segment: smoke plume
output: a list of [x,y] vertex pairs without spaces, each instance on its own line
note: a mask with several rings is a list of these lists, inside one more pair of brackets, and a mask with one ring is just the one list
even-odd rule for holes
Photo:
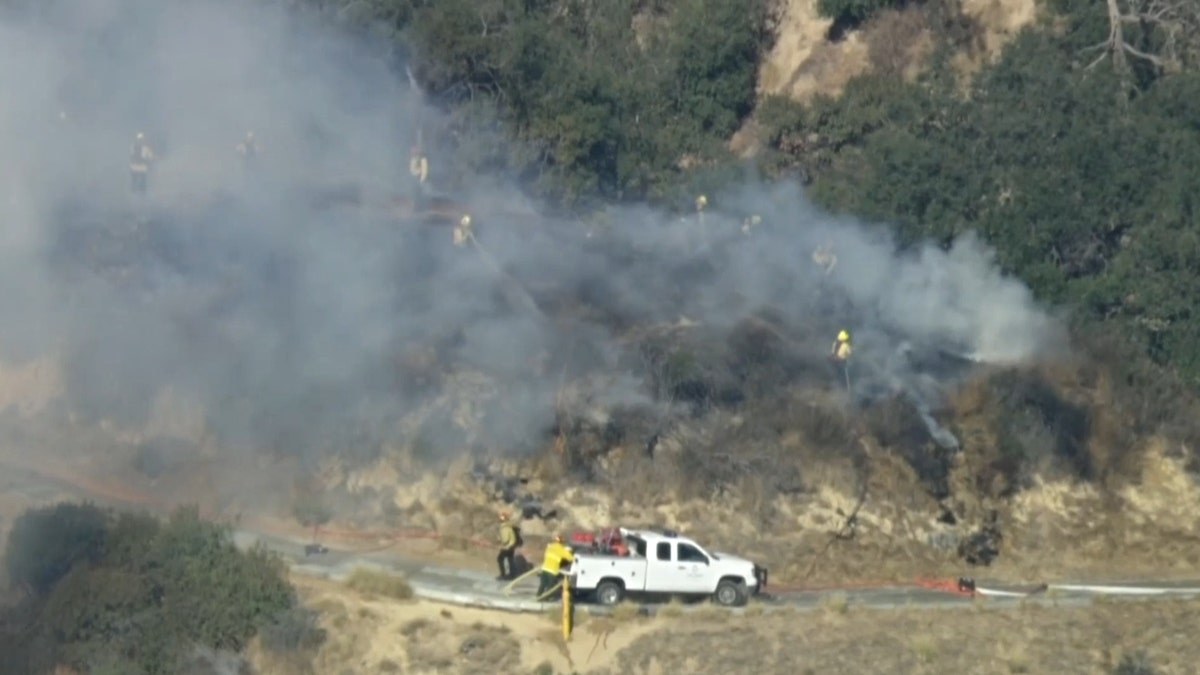
[[[403,66],[376,59],[370,47],[275,6],[216,1],[61,0],[4,15],[0,32],[0,210],[3,227],[0,350],[12,361],[59,353],[68,372],[67,403],[78,414],[133,424],[146,420],[157,394],[168,386],[200,402],[208,425],[224,445],[316,455],[374,448],[397,438],[446,451],[478,444],[508,451],[536,445],[555,418],[554,397],[563,381],[593,373],[597,399],[608,403],[648,401],[639,373],[619,372],[622,327],[634,321],[673,322],[682,317],[722,331],[764,307],[776,307],[788,325],[827,337],[798,347],[821,359],[840,329],[852,332],[856,351],[849,378],[857,398],[903,391],[917,403],[938,442],[953,444],[928,413],[962,363],[1020,364],[1064,337],[1022,284],[1001,274],[983,243],[967,237],[948,250],[930,246],[901,252],[884,229],[822,214],[795,185],[748,182],[712,194],[701,225],[695,213],[672,214],[646,206],[614,206],[602,215],[603,229],[539,214],[503,176],[454,176],[448,151],[427,131],[421,140],[431,162],[431,187],[473,215],[482,249],[452,246],[449,226],[395,221],[395,197],[411,193],[407,149],[417,141],[420,121],[439,116],[412,88]],[[130,144],[143,131],[158,153],[144,197],[130,191],[128,168]],[[243,164],[234,146],[253,130],[261,155]],[[838,262],[828,274],[813,262],[812,251],[830,244]],[[585,299],[592,310],[550,299]],[[762,219],[743,234],[742,221],[754,214]]]

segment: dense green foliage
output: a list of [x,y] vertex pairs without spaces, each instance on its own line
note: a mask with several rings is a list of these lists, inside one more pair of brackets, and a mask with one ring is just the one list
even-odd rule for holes
[[[905,241],[928,237],[947,242],[968,229],[980,232],[998,249],[1000,263],[1029,282],[1042,299],[1075,307],[1082,326],[1104,325],[1111,333],[1136,344],[1155,362],[1172,368],[1194,386],[1200,384],[1200,337],[1193,312],[1200,298],[1200,232],[1197,228],[1200,152],[1200,72],[1150,77],[1104,65],[1085,72],[1080,66],[1080,47],[1103,40],[1107,24],[1081,20],[1063,36],[1044,30],[1024,32],[997,63],[976,76],[964,98],[946,69],[935,68],[920,82],[905,85],[891,78],[867,77],[856,80],[840,100],[821,100],[809,108],[771,102],[773,142],[781,149],[797,134],[815,135],[817,140],[791,157],[812,164],[815,198],[832,207],[895,224]],[[1142,80],[1133,90],[1126,89],[1134,76]]]
[[91,505],[65,504],[28,512],[15,522],[5,551],[10,581],[31,591],[25,604],[9,611],[6,623],[19,629],[6,629],[0,637],[0,671],[38,673],[62,662],[81,669],[102,667],[121,673],[175,673],[196,647],[237,653],[262,626],[280,642],[303,642],[294,628],[280,630],[295,610],[295,600],[281,561],[260,548],[243,553],[234,546],[225,528],[201,519],[195,509],[179,509],[165,523],[147,515],[103,511]]
[[[516,0],[378,0],[374,2],[349,2],[325,11],[354,26],[383,22],[402,55],[412,55],[415,73],[428,93],[451,111],[442,129],[430,129],[439,121],[423,120],[421,125],[451,146],[452,162],[463,170],[502,170],[521,177],[537,194],[567,204],[614,198],[664,197],[681,176],[681,167],[730,159],[724,144],[753,108],[758,62],[767,38],[765,0],[679,0],[636,3],[620,0],[570,0],[563,2]],[[525,141],[518,153],[496,141],[506,135]],[[497,115],[509,125],[506,133],[487,123]]]
[[[1193,386],[1200,385],[1200,329],[1191,312],[1200,300],[1200,231],[1196,230],[1200,172],[1200,73],[1193,69],[1200,51],[1200,14],[1186,4],[1157,7],[1158,22],[1122,22],[1127,50],[1100,50],[1111,30],[1104,4],[1054,0],[1044,24],[1028,28],[992,63],[965,80],[949,58],[979,44],[979,30],[953,0],[934,0],[918,10],[938,43],[918,82],[906,82],[893,72],[869,73],[852,81],[842,96],[805,105],[768,97],[754,111],[762,129],[759,167],[769,173],[807,176],[819,204],[896,226],[904,242],[929,237],[946,242],[966,230],[979,230],[997,250],[1002,266],[1026,280],[1041,299],[1076,309],[1077,326],[1086,333],[1097,327]],[[680,185],[711,185],[738,166],[724,144],[754,108],[754,78],[768,42],[766,3],[729,0],[570,0],[563,2],[433,0],[311,1],[348,25],[382,27],[399,55],[413,57],[418,78],[448,114],[437,138],[458,138],[452,163],[467,169],[503,169],[549,199],[578,206],[597,199],[670,199],[684,205]],[[885,6],[874,0],[824,1],[823,11],[851,25]],[[1122,11],[1150,13],[1148,0],[1121,0]],[[519,151],[501,150],[500,138],[520,139]],[[482,122],[498,118],[503,128]]]

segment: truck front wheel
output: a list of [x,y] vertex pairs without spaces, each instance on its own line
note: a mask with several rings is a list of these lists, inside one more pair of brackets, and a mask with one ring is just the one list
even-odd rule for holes
[[748,600],[748,594],[744,583],[728,579],[720,581],[714,594],[715,601],[720,605],[728,607],[739,607],[745,605]]
[[613,606],[618,604],[622,599],[624,594],[622,586],[617,582],[609,580],[605,580],[598,584],[595,591],[595,596],[599,604],[606,606]]

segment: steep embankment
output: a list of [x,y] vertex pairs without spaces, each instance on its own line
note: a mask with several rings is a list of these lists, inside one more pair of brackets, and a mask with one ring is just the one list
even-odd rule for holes
[[[145,426],[75,425],[60,410],[52,363],[5,369],[0,391],[10,392],[4,452],[21,454],[23,462],[64,462],[103,485],[129,485],[180,501],[195,501],[216,515],[263,513],[286,519],[327,510],[331,528],[429,528],[450,541],[491,536],[498,508],[525,512],[525,535],[534,549],[551,531],[619,524],[679,528],[717,546],[767,560],[778,583],[822,583],[955,575],[970,571],[966,560],[993,562],[989,575],[1020,579],[1188,574],[1200,560],[1200,530],[1193,516],[1200,497],[1186,466],[1188,451],[1159,435],[1142,435],[1101,365],[978,370],[934,416],[961,441],[961,453],[939,448],[917,411],[903,397],[850,406],[838,389],[809,374],[748,405],[708,407],[704,413],[654,419],[643,412],[572,403],[570,387],[564,387],[560,414],[573,417],[531,457],[439,460],[423,455],[419,443],[395,443],[370,462],[332,454],[308,469],[293,458],[246,455],[213,445],[190,411],[165,390]],[[479,419],[468,411],[486,409],[502,393],[482,372],[443,381],[441,394],[405,422],[418,429],[429,417],[454,413],[468,435]],[[715,366],[697,377],[698,387],[713,389],[723,374]],[[777,354],[766,368],[804,372]],[[747,385],[770,386],[769,380],[750,379]]]
[[[1033,24],[1037,17],[1038,6],[1035,0],[962,0],[958,2],[919,4],[881,11],[859,26],[845,30],[819,14],[817,0],[779,0],[774,12],[775,40],[760,66],[758,80],[758,97],[783,96],[804,103],[817,96],[838,96],[850,79],[868,72],[883,72],[908,79],[918,75],[933,46],[935,36],[947,37],[959,45],[954,61],[963,74],[971,73],[983,63],[995,58],[1019,31]],[[756,148],[756,127],[753,118],[731,139],[731,149],[742,155],[752,155]]]
[[[493,270],[470,249],[448,252],[410,235],[382,236],[366,224],[304,222],[315,241],[349,240],[361,245],[340,258],[313,257],[310,287],[262,242],[256,256],[188,256],[164,222],[122,244],[133,281],[102,298],[162,331],[154,354],[105,314],[78,337],[75,371],[55,358],[0,369],[6,452],[64,461],[101,481],[142,485],[223,514],[259,512],[341,527],[428,527],[452,539],[488,535],[498,508],[521,509],[532,546],[552,530],[624,524],[674,527],[767,561],[780,581],[800,582],[958,574],[968,562],[994,561],[995,573],[1020,577],[1171,572],[1200,558],[1186,435],[1165,432],[1146,385],[1123,385],[1109,367],[1112,357],[988,368],[970,360],[980,341],[1030,343],[1029,325],[995,325],[985,314],[1015,297],[1016,316],[1043,317],[1010,282],[998,281],[971,256],[931,248],[915,260],[901,260],[873,234],[808,211],[801,197],[747,191],[741,204],[713,204],[700,228],[636,209],[611,214],[624,231],[587,240],[490,238],[505,266],[503,288],[523,284],[527,294],[479,292],[497,287]],[[786,5],[779,43],[764,68],[762,90],[800,97],[836,89],[864,66],[908,69],[932,18],[913,9],[882,16],[834,44],[809,4]],[[966,5],[984,26],[983,54],[1032,16],[1031,5]],[[865,328],[850,381],[824,358],[829,341],[846,321]],[[331,296],[316,293],[379,251],[403,252]],[[844,261],[833,275],[807,265],[812,245],[837,238]],[[894,59],[854,62],[855,49],[888,44],[886,30],[909,31]],[[764,216],[761,235],[741,236],[736,211],[749,205]],[[207,390],[209,410],[166,383],[178,380]],[[82,251],[70,273],[104,262]],[[390,283],[406,293],[361,299]],[[178,267],[173,277],[154,267],[159,256]],[[172,355],[199,356],[173,373]],[[297,331],[296,306],[313,313]],[[95,288],[100,276],[66,289]]]
[[1036,19],[1037,7],[1034,0],[963,0],[956,11],[917,5],[880,12],[861,26],[836,35],[833,20],[820,16],[816,0],[781,0],[776,12],[776,41],[760,67],[759,95],[782,95],[804,102],[816,95],[836,96],[850,79],[871,69],[881,69],[909,76],[916,74],[931,43],[931,33],[941,27],[939,22],[958,22],[963,24],[963,36],[971,39],[963,43],[960,61],[967,69],[981,60],[995,57],[1018,32]]

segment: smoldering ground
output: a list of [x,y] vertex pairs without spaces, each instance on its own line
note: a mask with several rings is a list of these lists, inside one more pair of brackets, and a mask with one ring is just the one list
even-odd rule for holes
[[[0,346],[12,361],[47,352],[60,353],[67,371],[67,403],[77,414],[137,425],[166,386],[201,404],[208,425],[223,444],[316,456],[415,440],[447,452],[476,443],[508,452],[535,446],[555,420],[555,395],[563,381],[590,374],[598,403],[649,403],[646,373],[622,368],[622,331],[635,323],[689,321],[721,334],[764,307],[774,308],[783,332],[807,336],[793,348],[819,360],[842,327],[855,335],[854,391],[867,399],[881,392],[906,392],[926,413],[967,361],[1021,362],[1062,339],[1061,331],[1018,282],[1002,277],[980,242],[967,238],[948,251],[929,246],[901,254],[882,229],[831,217],[810,206],[796,185],[747,183],[713,194],[704,224],[648,207],[612,207],[600,218],[610,226],[590,239],[580,223],[528,214],[502,176],[480,176],[455,187],[451,196],[474,214],[485,251],[451,246],[449,228],[397,222],[387,214],[388,199],[408,187],[407,150],[417,133],[414,115],[437,115],[410,90],[403,71],[372,57],[372,47],[267,5],[208,1],[61,0],[5,17],[0,30],[0,87],[11,94],[0,107],[0,155],[3,159],[4,281]],[[126,167],[130,141],[142,129],[160,152],[144,199],[130,194]],[[263,149],[252,165],[243,167],[233,148],[247,130],[255,130]],[[487,374],[465,386],[483,398],[456,404],[449,372]],[[839,262],[828,275],[813,264],[811,251],[831,243]],[[410,357],[440,372],[439,377],[418,376],[401,365]],[[403,420],[422,408],[432,411],[416,430]],[[739,225],[751,213],[763,221],[745,236]],[[423,139],[435,166],[440,159],[438,139]]]

